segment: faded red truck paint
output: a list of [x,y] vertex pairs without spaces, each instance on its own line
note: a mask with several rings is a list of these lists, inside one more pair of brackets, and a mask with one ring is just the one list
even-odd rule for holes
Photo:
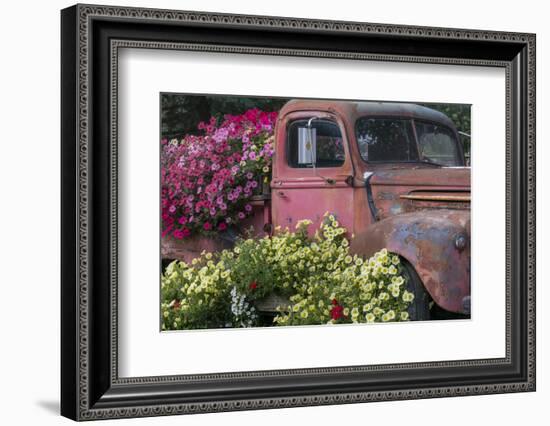
[[[327,211],[336,215],[339,222],[353,234],[351,250],[366,257],[383,248],[399,255],[412,265],[433,301],[442,308],[451,312],[469,314],[470,280],[470,169],[464,166],[464,157],[455,126],[449,118],[439,112],[415,105],[394,103],[295,100],[286,104],[280,112],[275,130],[275,151],[271,184],[271,197],[265,195],[255,201],[255,215],[251,222],[258,235],[277,226],[293,228],[297,221],[308,218],[318,225]],[[365,161],[356,132],[359,119],[372,119],[374,124],[378,118],[382,121],[392,119],[439,126],[454,140],[456,156],[452,167],[444,167],[425,161]],[[289,158],[289,129],[292,123],[313,119],[336,125],[341,135],[342,155],[337,166],[296,167]],[[163,256],[175,258],[186,258],[182,253],[178,254],[163,243]],[[411,136],[418,147],[417,126],[413,124]]]

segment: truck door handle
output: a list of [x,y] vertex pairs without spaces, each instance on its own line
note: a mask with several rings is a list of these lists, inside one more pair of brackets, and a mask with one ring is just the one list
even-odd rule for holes
[[277,195],[282,198],[286,198],[286,194],[282,191],[277,191]]

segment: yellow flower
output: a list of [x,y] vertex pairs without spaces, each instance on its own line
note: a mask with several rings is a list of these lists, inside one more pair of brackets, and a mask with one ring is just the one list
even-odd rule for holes
[[345,257],[345,261],[347,264],[351,263],[353,259],[351,259],[353,258],[349,255]]
[[407,321],[409,318],[409,313],[405,311],[404,311],[400,313],[400,317],[401,321]]
[[406,291],[405,290],[402,297],[403,301],[408,302],[410,302],[414,300],[414,294],[410,292]]
[[383,314],[384,312],[384,310],[378,307],[375,307],[373,310],[373,314],[377,316],[379,316]]
[[304,219],[297,222],[295,227],[298,229],[301,227],[306,227],[312,224],[313,223],[312,221],[308,219]]
[[269,172],[269,168],[268,166],[264,166],[262,170],[264,173],[268,173]]
[[375,321],[375,315],[373,313],[370,313],[366,314],[365,318],[367,322],[371,323]]
[[302,311],[300,314],[301,318],[305,318],[304,319],[308,317],[308,311],[306,310]]
[[396,277],[392,277],[391,282],[392,280],[392,284],[394,284],[398,286],[402,285],[404,282],[404,281],[403,277],[399,276],[394,276]]

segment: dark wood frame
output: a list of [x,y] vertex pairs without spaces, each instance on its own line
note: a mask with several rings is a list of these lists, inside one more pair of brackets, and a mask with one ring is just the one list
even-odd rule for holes
[[[62,41],[62,108],[61,129],[62,190],[61,377],[61,414],[76,420],[267,408],[526,391],[535,390],[535,35],[527,34],[269,17],[232,15],[89,5],[76,5],[61,12]],[[117,194],[116,131],[117,49],[124,46],[155,48],[340,58],[352,60],[375,60],[493,66],[506,68],[507,97],[506,232],[507,340],[506,358],[372,366],[359,366],[182,376],[119,378],[117,372],[117,289],[116,284],[117,234],[116,211]]]

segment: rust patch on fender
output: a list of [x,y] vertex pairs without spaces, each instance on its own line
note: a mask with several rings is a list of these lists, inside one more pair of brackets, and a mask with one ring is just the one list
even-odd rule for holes
[[[464,313],[463,299],[470,295],[470,226],[469,211],[445,210],[413,212],[392,216],[378,222],[352,240],[351,249],[353,253],[369,256],[383,248],[404,258],[414,267],[428,292],[437,304],[448,311],[460,313]],[[464,238],[460,242],[467,242],[463,247],[455,242],[459,236]]]

